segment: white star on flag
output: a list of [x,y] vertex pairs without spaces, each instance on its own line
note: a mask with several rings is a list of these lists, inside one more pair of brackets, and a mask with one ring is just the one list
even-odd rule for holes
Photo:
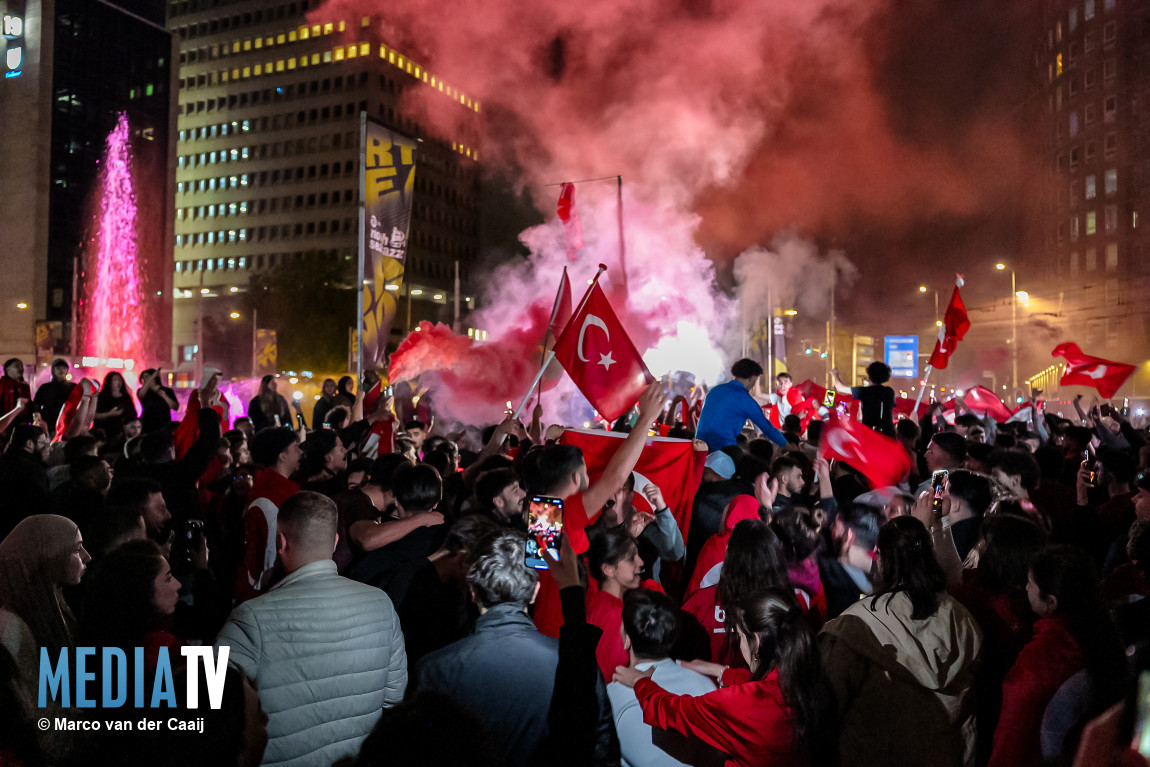
[[601,359],[597,364],[603,365],[605,369],[609,371],[611,365],[615,364],[616,361],[612,359],[612,353],[608,352],[607,354],[600,354]]

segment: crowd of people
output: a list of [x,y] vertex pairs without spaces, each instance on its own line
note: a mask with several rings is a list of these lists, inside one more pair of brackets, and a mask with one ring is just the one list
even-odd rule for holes
[[[0,386],[0,659],[0,764],[468,765],[945,765],[1136,764],[1137,684],[1150,634],[1150,434],[1104,403],[1062,418],[1036,398],[1029,419],[999,423],[958,403],[952,418],[932,404],[919,419],[893,418],[885,365],[873,364],[868,388],[853,390],[865,422],[904,446],[912,469],[899,485],[870,487],[857,467],[819,457],[820,414],[792,414],[791,377],[784,373],[756,400],[762,367],[741,359],[697,409],[672,402],[656,382],[612,429],[626,433],[607,463],[589,475],[587,459],[536,406],[527,425],[515,420],[452,432],[437,423],[430,397],[387,396],[376,374],[325,382],[310,425],[265,376],[244,414],[229,412],[210,367],[181,414],[160,370],[144,371],[134,396],[121,375],[72,384],[64,360],[32,397],[20,360],[9,360]],[[174,684],[177,711],[203,719],[202,732],[74,732],[36,726],[40,717],[108,718],[108,712],[40,700],[41,661],[77,647],[118,647],[153,671],[169,662],[177,681],[192,676],[179,649],[194,645],[229,648],[229,663],[220,707],[191,710],[182,680]],[[669,488],[638,481],[634,470],[654,429],[695,442],[701,479],[688,478],[687,508],[668,509]],[[563,528],[558,551],[541,548],[547,570],[524,564],[531,498],[562,500]],[[154,714],[127,703],[117,718]]]

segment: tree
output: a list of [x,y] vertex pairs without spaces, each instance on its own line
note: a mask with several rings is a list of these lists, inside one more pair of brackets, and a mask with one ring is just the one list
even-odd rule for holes
[[249,308],[258,310],[259,327],[276,329],[280,369],[303,370],[342,370],[347,364],[349,329],[356,326],[355,261],[324,251],[309,251],[302,256],[256,276],[252,281],[248,297]]

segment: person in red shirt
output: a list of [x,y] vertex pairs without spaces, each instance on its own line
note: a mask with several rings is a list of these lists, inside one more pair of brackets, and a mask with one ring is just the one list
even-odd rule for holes
[[1049,547],[1035,556],[1030,568],[1027,593],[1031,608],[1039,617],[1033,628],[1033,637],[1022,649],[1003,683],[1002,708],[995,734],[989,767],[1024,767],[1042,765],[1041,728],[1046,709],[1063,683],[1083,668],[1088,669],[1093,688],[1090,710],[1101,711],[1121,697],[1126,672],[1125,655],[1119,635],[1102,602],[1095,565],[1088,555],[1076,547],[1063,545]]
[[596,657],[605,680],[612,675],[616,666],[629,663],[629,655],[624,646],[622,635],[623,598],[626,593],[641,586],[660,590],[652,581],[642,582],[641,575],[643,564],[635,539],[628,533],[618,528],[603,530],[591,539],[588,551],[588,571],[598,584],[598,589],[589,589],[586,598],[587,622],[602,629],[603,633],[596,648]]
[[261,593],[270,585],[272,569],[276,559],[276,524],[279,506],[291,496],[300,491],[299,485],[289,479],[299,468],[302,452],[295,432],[288,427],[278,427],[262,430],[253,440],[251,451],[256,462],[266,467],[256,474],[244,517],[245,541],[243,562],[237,574],[236,593],[236,605]]
[[719,532],[709,537],[701,549],[685,593],[689,598],[695,590],[717,584],[721,568],[732,531],[737,524],[746,519],[761,519],[761,504],[755,497],[747,495],[737,495],[724,510],[720,521]]
[[[554,445],[531,451],[523,460],[523,476],[529,495],[564,499],[564,536],[569,539],[575,553],[580,556],[587,551],[589,543],[585,528],[595,520],[608,501],[624,483],[638,461],[647,438],[649,428],[663,411],[666,401],[661,382],[656,381],[640,396],[638,417],[631,431],[608,463],[602,474],[594,484],[590,483],[582,451],[570,445]],[[557,588],[549,572],[544,570],[540,572],[540,590],[536,600],[533,619],[540,633],[557,638],[562,621],[562,612]]]
[[745,596],[768,588],[791,589],[784,558],[783,545],[768,524],[758,519],[745,519],[737,524],[730,536],[718,583],[695,591],[683,604],[683,611],[696,619],[706,632],[710,643],[710,659],[724,665],[741,665],[740,649],[732,644],[733,634],[728,631],[727,614],[723,606],[736,604]]
[[644,672],[625,666],[617,667],[613,680],[633,688],[648,724],[700,739],[727,754],[729,767],[769,764],[775,766],[826,764],[834,762],[834,697],[822,667],[814,636],[789,589],[773,589],[753,593],[731,609],[741,653],[749,669],[734,669],[703,661],[682,665],[719,678],[720,689],[702,696],[672,695],[651,680],[651,670]]

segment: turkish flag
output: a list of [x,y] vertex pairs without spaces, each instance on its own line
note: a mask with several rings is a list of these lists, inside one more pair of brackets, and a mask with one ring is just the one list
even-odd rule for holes
[[1011,419],[1012,413],[1003,403],[995,393],[983,386],[978,386],[968,389],[963,400],[969,409],[979,414],[991,417],[998,423],[1006,423]]
[[[63,435],[69,427],[81,402],[83,394],[82,381],[76,383],[61,409],[57,417],[53,442],[59,442],[63,440]],[[99,386],[93,382],[91,392],[98,392]]]
[[956,285],[949,303],[945,311],[942,325],[928,364],[935,369],[943,369],[947,367],[950,355],[954,352],[958,341],[963,339],[970,326],[970,322],[959,289],[965,283],[960,274],[956,281]]
[[572,302],[571,287],[566,267],[564,267],[556,297],[553,307],[548,330],[553,337],[557,338],[569,321],[572,310]]
[[1135,366],[1129,364],[1116,362],[1085,354],[1074,342],[1059,344],[1052,352],[1052,356],[1061,356],[1067,360],[1067,366],[1060,381],[1060,385],[1081,385],[1095,388],[1105,398],[1111,398],[1135,370]]
[[554,350],[557,359],[593,407],[608,421],[616,420],[635,404],[641,394],[654,379],[620,323],[597,280],[588,291],[580,307],[556,342]]
[[874,488],[896,485],[906,479],[911,468],[909,457],[904,447],[897,441],[872,430],[853,418],[844,418],[832,411],[823,431],[819,446],[819,456],[828,460],[834,459],[843,461],[863,473]]
[[[641,490],[648,484],[654,484],[660,489],[685,538],[689,525],[695,492],[701,482],[707,451],[694,449],[691,440],[656,437],[647,440],[634,470],[636,474],[635,493],[635,507],[640,510],[652,510]],[[574,429],[565,429],[560,439],[560,443],[576,446],[582,450],[591,483],[597,480],[627,435],[623,433]],[[587,509],[588,516],[600,511]]]
[[578,249],[584,248],[584,243],[579,216],[575,206],[574,183],[562,183],[557,206],[557,213],[564,226],[566,245],[566,252],[568,259],[575,262]]

